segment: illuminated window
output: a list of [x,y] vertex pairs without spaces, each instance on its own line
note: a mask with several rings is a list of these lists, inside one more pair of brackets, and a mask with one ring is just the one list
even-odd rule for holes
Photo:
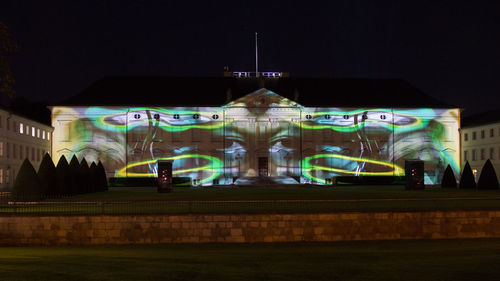
[[468,161],[468,151],[464,151],[464,161]]
[[464,141],[468,141],[468,133],[465,133],[464,136]]
[[34,127],[31,127],[32,131],[31,129],[31,133],[32,137],[36,137],[35,136],[36,131]]
[[485,137],[485,131],[483,130],[481,130],[481,139],[484,139]]
[[483,148],[481,148],[480,153],[481,160],[485,160],[485,149]]
[[50,140],[50,137],[51,133],[49,132],[47,132],[47,140]]
[[473,132],[472,135],[472,140],[476,140],[476,132]]
[[492,127],[490,130],[490,137],[494,137],[494,130]]
[[25,130],[26,134],[29,135],[29,127],[30,126],[26,125]]
[[45,139],[46,137],[46,133],[44,129],[42,132],[42,139]]
[[472,161],[476,161],[477,159],[476,151],[474,148],[472,151]]
[[40,138],[40,129],[37,129],[37,138]]
[[23,123],[20,123],[19,129],[19,133],[22,134],[24,133],[24,127]]
[[490,155],[489,159],[492,160],[494,160],[494,148],[490,148]]

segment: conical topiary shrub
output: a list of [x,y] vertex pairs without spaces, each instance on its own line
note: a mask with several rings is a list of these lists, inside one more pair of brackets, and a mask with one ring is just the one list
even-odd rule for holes
[[105,170],[100,160],[97,165],[98,171],[98,177],[99,187],[99,191],[107,191],[108,189],[108,184]]
[[480,189],[499,189],[499,185],[496,173],[492,164],[490,160],[488,159],[482,168],[480,176],[478,181],[477,188]]
[[81,162],[80,163],[79,171],[81,183],[80,182],[81,188],[81,189],[79,193],[90,193],[90,181],[89,183],[90,172],[88,164],[85,158],[86,157],[83,157]]
[[52,197],[58,195],[57,178],[57,171],[55,166],[50,155],[46,153],[43,158],[38,171],[38,176],[40,184],[40,188],[42,193],[42,196],[47,197]]
[[73,156],[69,164],[70,179],[70,183],[69,194],[72,195],[80,194],[82,189],[82,182],[80,178],[80,165],[76,155],[73,155]]
[[94,163],[96,162],[92,162],[89,169],[89,180],[90,192],[95,192],[99,191],[98,180],[98,169],[96,164]]
[[462,172],[460,180],[459,188],[476,188],[476,183],[470,166],[468,162],[469,161],[467,161]]
[[22,164],[16,177],[12,191],[12,199],[16,201],[39,201],[41,198],[41,193],[39,181],[38,177],[34,168],[28,159],[25,159]]
[[457,186],[456,179],[453,171],[450,165],[449,164],[445,170],[442,180],[441,185],[444,188],[456,188]]
[[56,167],[57,175],[57,189],[58,195],[62,196],[69,195],[71,194],[70,185],[71,187],[70,173],[69,169],[69,165],[64,155],[63,154],[60,158]]

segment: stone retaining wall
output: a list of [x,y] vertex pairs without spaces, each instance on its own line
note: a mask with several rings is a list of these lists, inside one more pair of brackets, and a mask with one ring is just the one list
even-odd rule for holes
[[180,215],[101,216],[38,216],[34,217],[18,216],[8,216],[0,217],[0,245],[71,245],[96,244],[188,243],[229,242],[241,243],[252,242],[336,241],[357,240],[426,239],[500,237],[500,211],[447,211],[445,212],[402,212],[360,213],[296,214],[254,214],[220,215],[214,214]]

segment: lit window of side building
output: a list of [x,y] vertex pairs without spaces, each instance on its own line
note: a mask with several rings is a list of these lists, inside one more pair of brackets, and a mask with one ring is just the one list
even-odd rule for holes
[[37,149],[40,154],[47,152],[51,154],[51,149],[52,145],[50,140],[39,138],[28,133],[28,126],[40,130],[45,131],[47,135],[52,134],[54,128],[12,112],[8,108],[0,107],[0,167],[0,190],[8,190],[12,188],[16,177],[20,167],[25,158],[28,158],[37,172],[41,161],[37,159],[42,159],[42,155],[34,161],[29,157],[28,151],[30,148]]

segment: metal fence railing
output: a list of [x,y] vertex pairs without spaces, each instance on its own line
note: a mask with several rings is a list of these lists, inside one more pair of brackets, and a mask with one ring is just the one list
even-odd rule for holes
[[241,213],[313,213],[336,212],[350,212],[359,211],[363,212],[382,211],[411,211],[454,210],[485,210],[500,209],[500,198],[428,198],[410,199],[406,198],[400,199],[357,199],[335,200],[191,200],[187,201],[175,200],[136,200],[114,201],[73,201],[69,198],[58,200],[52,200],[48,199],[43,201],[27,202],[12,201],[8,198],[0,196],[0,216],[11,215],[119,215],[164,214]]

